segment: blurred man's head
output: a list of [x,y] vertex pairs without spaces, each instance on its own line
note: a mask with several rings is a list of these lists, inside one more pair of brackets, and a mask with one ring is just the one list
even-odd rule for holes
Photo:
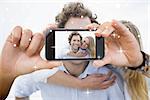
[[[72,2],[70,3],[65,5],[61,12],[55,17],[55,20],[58,25],[59,28],[76,28],[78,27],[74,27],[77,25],[79,26],[78,28],[80,28],[90,23],[97,23],[96,19],[97,17],[98,16],[93,17],[93,15],[91,11],[85,7],[82,3],[78,2]],[[71,22],[72,27],[67,24],[69,22]],[[84,21],[84,20],[88,20],[88,22]],[[80,20],[80,21],[78,19],[84,19],[82,20]],[[72,19],[74,18],[78,18],[76,19]],[[73,20],[75,21],[70,21]]]
[[[92,13],[91,11],[86,8],[85,8],[83,4],[78,2],[71,2],[73,3],[66,4],[60,13],[57,15],[55,20],[58,26],[58,28],[76,29],[81,29],[85,27],[85,26],[95,22],[96,23],[97,23],[96,18],[93,18]],[[71,64],[71,62],[75,64],[86,63],[89,61],[85,61],[79,60],[77,61],[69,61]]]

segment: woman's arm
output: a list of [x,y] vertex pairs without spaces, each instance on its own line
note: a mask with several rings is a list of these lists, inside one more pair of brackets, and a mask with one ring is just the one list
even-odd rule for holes
[[149,77],[150,79],[150,55],[146,54],[146,53],[141,51],[141,52],[143,56],[143,60],[142,64],[137,67],[129,67],[129,69],[134,70],[140,72],[147,77]]
[[[80,79],[65,73],[62,71],[57,71],[55,74],[48,78],[47,82],[50,84],[53,84],[51,83],[61,85],[68,87],[70,87],[82,89],[105,89],[112,85],[114,83],[115,79],[114,79],[107,80],[110,76],[111,77],[112,77],[112,73],[110,72],[107,74],[94,74],[90,75],[83,79]],[[105,81],[107,83],[103,83],[104,80],[106,80],[108,81],[107,82]]]
[[[16,77],[14,77],[11,75],[7,75],[1,71],[1,68],[0,70],[0,100],[5,100],[5,99],[7,96],[10,90],[12,84],[15,78]],[[0,67],[1,67],[1,66],[0,65]]]
[[96,74],[90,75],[84,79],[79,79],[70,75],[67,74],[62,71],[58,71],[56,67],[55,69],[45,69],[36,71],[29,74],[24,75],[17,77],[15,81],[14,80],[15,91],[14,89],[14,94],[17,99],[18,100],[27,100],[30,95],[38,90],[38,88],[36,88],[37,83],[40,82],[46,82],[45,79],[49,79],[47,81],[47,83],[52,84],[61,85],[63,86],[76,88],[83,89],[103,89],[107,88],[112,85],[115,79],[112,79],[107,82],[105,81],[105,85],[103,80],[107,80],[110,76],[111,78],[112,73],[111,72],[105,75],[100,74]]
[[[55,62],[50,62],[46,61],[41,58],[40,53],[41,50],[44,45],[44,37],[42,34],[38,33],[33,35],[31,30],[29,29],[22,29],[22,27],[18,26],[16,26],[12,31],[13,34],[10,34],[7,39],[0,55],[0,100],[4,100],[7,96],[11,87],[12,84],[15,78],[20,75],[30,73],[36,70],[41,69],[52,68],[60,65],[62,64],[57,65],[59,64]],[[23,43],[20,41],[24,41]],[[56,66],[54,65],[57,64]],[[23,35],[25,36],[22,36]],[[24,45],[25,44],[27,45]]]

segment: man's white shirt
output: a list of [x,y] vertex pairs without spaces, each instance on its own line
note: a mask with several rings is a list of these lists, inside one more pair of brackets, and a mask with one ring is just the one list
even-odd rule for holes
[[[117,79],[114,85],[109,87],[109,88],[102,90],[93,90],[85,89],[85,90],[73,88],[61,86],[53,84],[48,84],[47,82],[47,78],[54,74],[59,70],[66,71],[64,72],[68,73],[64,66],[59,66],[58,68],[52,69],[46,69],[34,72],[30,74],[25,75],[18,77],[15,81],[15,96],[18,97],[25,97],[29,96],[33,93],[39,90],[41,91],[41,95],[43,100],[125,100],[124,90],[122,89],[123,87],[122,82],[118,82],[120,81],[118,76],[116,72],[117,78]],[[108,73],[110,69],[106,68],[108,67],[94,68],[90,63],[85,70],[78,78],[83,78],[87,77],[87,75],[95,73],[100,73],[104,74]]]

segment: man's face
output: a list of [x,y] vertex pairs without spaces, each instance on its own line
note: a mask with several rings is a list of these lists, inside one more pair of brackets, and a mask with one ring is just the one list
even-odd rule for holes
[[[91,24],[91,22],[89,18],[89,17],[78,18],[76,17],[71,17],[67,22],[65,25],[65,28],[70,29],[84,29],[86,25]],[[89,61],[76,60],[78,61],[69,61],[72,63],[78,65],[76,64],[86,63]]]
[[81,39],[79,35],[74,35],[71,40],[70,43],[71,49],[74,51],[72,52],[77,52],[79,48],[81,45]]

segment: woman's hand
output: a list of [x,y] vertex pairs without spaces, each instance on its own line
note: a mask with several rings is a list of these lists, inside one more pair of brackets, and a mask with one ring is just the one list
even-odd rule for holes
[[16,26],[12,31],[7,40],[3,48],[1,55],[1,63],[0,68],[2,73],[15,77],[19,75],[29,73],[39,69],[48,68],[52,68],[61,65],[61,62],[49,62],[45,60],[42,59],[40,55],[41,49],[43,48],[44,44],[44,39],[43,34],[39,33],[33,34],[31,30],[27,29],[24,30],[22,27],[18,26]]
[[79,85],[80,88],[85,89],[106,89],[113,85],[115,83],[116,77],[117,76],[113,75],[111,71],[107,74],[92,74],[87,76],[86,78],[82,79]]
[[111,21],[113,22],[106,22],[101,25],[93,24],[86,26],[90,29],[97,28],[96,35],[96,36],[101,37],[105,37],[105,46],[106,44],[105,51],[105,56],[102,60],[98,60],[93,62],[94,66],[98,67],[103,66],[107,64],[110,64],[121,67],[126,66],[130,67],[134,67],[138,66],[142,63],[143,59],[142,54],[140,51],[140,47],[136,39],[132,33],[121,23],[115,20]]

